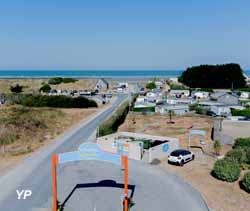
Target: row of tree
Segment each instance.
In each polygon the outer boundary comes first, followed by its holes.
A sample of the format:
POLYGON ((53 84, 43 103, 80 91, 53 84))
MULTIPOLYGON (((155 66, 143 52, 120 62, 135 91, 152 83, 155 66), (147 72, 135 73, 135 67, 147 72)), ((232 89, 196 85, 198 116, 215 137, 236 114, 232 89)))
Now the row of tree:
POLYGON ((179 78, 179 82, 180 82, 192 88, 242 88, 246 87, 246 81, 241 68, 239 64, 230 63, 232 64, 214 65, 203 65, 191 67, 186 69, 179 78))

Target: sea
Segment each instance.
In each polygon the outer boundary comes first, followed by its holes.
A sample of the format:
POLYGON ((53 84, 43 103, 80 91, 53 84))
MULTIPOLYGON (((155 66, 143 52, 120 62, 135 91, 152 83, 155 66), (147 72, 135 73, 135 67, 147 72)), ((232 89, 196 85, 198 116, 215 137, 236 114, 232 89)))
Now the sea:
MULTIPOLYGON (((148 78, 157 77, 164 78, 177 77, 181 75, 184 70, 0 70, 0 78, 4 79, 5 78, 40 78, 63 77, 86 78, 148 78)), ((250 70, 243 71, 246 75, 250 75, 250 70)))

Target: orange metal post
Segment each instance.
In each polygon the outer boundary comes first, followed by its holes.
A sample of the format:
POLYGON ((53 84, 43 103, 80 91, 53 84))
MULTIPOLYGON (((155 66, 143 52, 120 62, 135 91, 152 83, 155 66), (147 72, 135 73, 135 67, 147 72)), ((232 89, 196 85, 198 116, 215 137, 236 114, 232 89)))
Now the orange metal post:
POLYGON ((53 211, 57 211, 57 180, 56 169, 58 161, 58 155, 56 154, 54 154, 52 158, 52 180, 53 196, 53 211))
POLYGON ((128 211, 128 157, 126 156, 122 156, 123 163, 124 169, 124 211, 128 211))

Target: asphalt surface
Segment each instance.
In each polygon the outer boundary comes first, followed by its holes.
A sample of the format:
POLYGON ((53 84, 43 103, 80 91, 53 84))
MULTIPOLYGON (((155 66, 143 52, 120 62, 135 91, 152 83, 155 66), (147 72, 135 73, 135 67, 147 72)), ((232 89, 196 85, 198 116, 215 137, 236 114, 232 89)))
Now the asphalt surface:
MULTIPOLYGON (((51 154, 72 151, 77 149, 80 144, 88 139, 95 130, 98 125, 107 118, 126 97, 125 95, 120 95, 112 106, 80 127, 69 133, 62 136, 53 144, 35 153, 6 175, 0 178, 0 211, 22 211, 39 210, 35 208, 47 208, 52 207, 51 162, 51 154), (26 199, 19 199, 18 201, 16 190, 32 190, 32 195, 26 199)), ((123 191, 123 172, 119 166, 103 162, 95 161, 83 161, 60 165, 58 169, 58 199, 66 211, 115 211, 122 210, 121 206, 123 191)), ((175 176, 167 173, 153 166, 150 166, 141 162, 129 160, 129 184, 130 192, 133 196, 136 205, 130 211, 185 211, 202 211, 208 210, 202 198, 198 192, 175 176)))

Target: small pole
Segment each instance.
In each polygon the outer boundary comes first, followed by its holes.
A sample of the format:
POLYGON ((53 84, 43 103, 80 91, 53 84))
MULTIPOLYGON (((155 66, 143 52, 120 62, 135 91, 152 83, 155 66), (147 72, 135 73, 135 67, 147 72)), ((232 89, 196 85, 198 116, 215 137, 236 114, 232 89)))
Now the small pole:
POLYGON ((56 154, 54 154, 52 158, 52 181, 53 197, 53 211, 57 211, 57 180, 56 169, 58 161, 58 155, 56 154))

